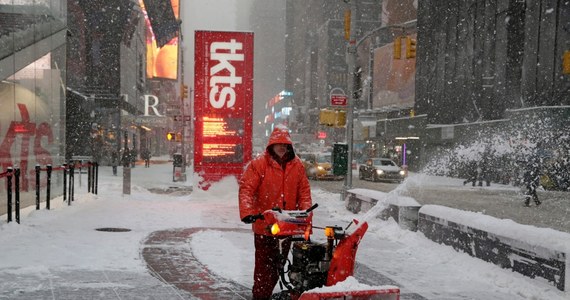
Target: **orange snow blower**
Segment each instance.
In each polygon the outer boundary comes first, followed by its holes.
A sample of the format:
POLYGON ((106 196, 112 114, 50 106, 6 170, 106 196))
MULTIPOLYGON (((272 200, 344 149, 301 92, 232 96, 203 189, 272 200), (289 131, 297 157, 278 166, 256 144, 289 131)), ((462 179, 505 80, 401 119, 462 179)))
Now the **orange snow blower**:
POLYGON ((283 256, 283 267, 280 273, 280 285, 283 291, 277 294, 273 295, 272 299, 310 300, 332 299, 387 300, 399 300, 400 290, 395 286, 371 286, 360 284, 353 278, 355 263, 356 252, 359 244, 368 227, 367 222, 359 223, 356 219, 344 229, 338 226, 317 227, 312 225, 312 212, 319 204, 315 204, 311 208, 304 210, 285 211, 278 209, 267 210, 261 214, 255 216, 257 220, 265 222, 274 236, 291 237, 292 241, 292 260, 283 256), (310 238, 313 229, 325 230, 326 242, 322 243, 313 242, 310 238), (358 227, 349 235, 346 231, 354 223, 358 227))

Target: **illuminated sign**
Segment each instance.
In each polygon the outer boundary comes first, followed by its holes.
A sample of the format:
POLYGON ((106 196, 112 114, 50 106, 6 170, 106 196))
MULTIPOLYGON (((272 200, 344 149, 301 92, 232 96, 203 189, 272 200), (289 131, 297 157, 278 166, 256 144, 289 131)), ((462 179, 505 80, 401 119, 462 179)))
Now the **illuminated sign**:
POLYGON ((289 116, 291 111, 292 111, 292 107, 283 107, 281 111, 282 115, 287 116, 289 116))
MULTIPOLYGON (((167 10, 161 10, 159 5, 154 5, 153 8, 155 11, 147 11, 143 0, 138 0, 145 17, 146 28, 147 60, 147 78, 156 78, 177 80, 178 70, 178 52, 179 38, 177 33, 167 41, 158 41, 155 32, 157 29, 162 30, 165 28, 158 28, 159 25, 167 25, 167 20, 161 20, 167 18, 167 10), (155 15, 154 24, 156 28, 151 27, 151 20, 148 15, 155 15)), ((179 0, 169 0, 175 19, 179 21, 179 0)), ((174 26, 165 26, 171 28, 174 26)), ((172 36, 172 34, 163 36, 172 36)), ((153 3, 152 1, 146 2, 153 3)))
POLYGON ((207 189, 211 182, 217 181, 226 176, 240 176, 246 164, 251 160, 252 150, 253 74, 253 33, 230 32, 196 31, 195 36, 195 134, 194 171, 204 179, 198 184, 202 189, 207 189))

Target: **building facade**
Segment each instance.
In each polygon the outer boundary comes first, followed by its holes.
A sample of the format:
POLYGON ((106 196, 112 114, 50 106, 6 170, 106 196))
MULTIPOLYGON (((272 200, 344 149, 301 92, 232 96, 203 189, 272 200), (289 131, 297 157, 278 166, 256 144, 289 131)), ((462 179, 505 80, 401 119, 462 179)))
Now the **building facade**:
MULTIPOLYGON (((345 37, 345 13, 350 7, 347 3, 340 1, 331 1, 315 0, 301 2, 297 1, 287 1, 286 12, 286 61, 285 90, 292 93, 292 111, 289 123, 294 133, 315 138, 320 137, 322 145, 330 146, 337 142, 346 142, 346 129, 319 125, 319 114, 321 109, 330 107, 330 93, 348 93, 349 70, 346 61, 346 53, 347 41, 345 37)), ((356 20, 358 30, 356 31, 357 39, 361 37, 367 32, 380 25, 382 8, 381 1, 357 1, 356 10, 352 15, 356 20)))
MULTIPOLYGON (((0 173, 4 173, 10 168, 20 168, 20 207, 32 205, 35 201, 35 166, 39 165, 44 169, 47 165, 60 166, 65 162, 66 125, 65 108, 67 11, 67 1, 63 0, 27 1, 19 0, 11 0, 0 3, 0 106, 2 107, 0 115, 0 173)), ((63 176, 62 172, 52 172, 52 196, 56 197, 62 194, 63 176)), ((7 212, 6 198, 7 191, 5 182, 6 178, 2 177, 0 187, 0 215, 7 212)), ((39 186, 46 187, 45 174, 43 172, 39 186)))

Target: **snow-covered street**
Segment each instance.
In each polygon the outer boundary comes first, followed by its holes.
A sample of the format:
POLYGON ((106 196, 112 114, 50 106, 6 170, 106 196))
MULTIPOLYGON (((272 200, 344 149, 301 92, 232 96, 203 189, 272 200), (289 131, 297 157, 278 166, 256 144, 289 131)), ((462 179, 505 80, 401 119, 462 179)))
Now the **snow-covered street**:
MULTIPOLYGON (((196 190, 190 193, 186 192, 192 184, 192 179, 185 183, 171 183, 172 164, 152 164, 150 168, 137 167, 132 170, 133 187, 131 196, 123 196, 121 170, 118 177, 112 176, 110 168, 101 166, 98 195, 86 194, 86 187, 76 188, 76 199, 71 206, 64 205, 59 197, 53 201, 51 210, 29 208, 22 214, 21 223, 0 224, 0 252, 3 256, 0 265, 1 291, 0 298, 13 299, 68 299, 57 290, 72 288, 76 290, 75 299, 140 299, 152 293, 158 299, 166 295, 172 299, 195 299, 195 297, 178 291, 169 284, 162 283, 152 276, 141 253, 142 242, 154 231, 189 228, 211 228, 194 234, 189 243, 183 244, 182 252, 191 253, 212 273, 247 287, 252 285, 253 253, 253 237, 248 231, 249 226, 239 222, 237 206, 237 185, 235 180, 227 179, 215 185, 207 192, 196 190), (130 232, 99 232, 95 228, 129 228, 130 232), (155 191, 176 189, 181 191, 164 195, 155 191), (101 271, 106 277, 88 276, 101 271), (70 278, 63 280, 63 274, 71 274, 70 278), (156 193, 148 192, 151 187, 156 193)), ((404 300, 408 294, 431 299, 568 299, 568 292, 561 292, 544 280, 532 279, 474 258, 428 240, 420 233, 400 229, 393 220, 374 219, 360 246, 357 256, 358 263, 394 281, 400 286, 404 300)), ((312 191, 313 201, 320 205, 315 214, 315 225, 346 225, 354 218, 362 217, 346 210, 339 195, 314 187, 312 191)), ((318 239, 319 232, 315 231, 314 238, 318 239)))

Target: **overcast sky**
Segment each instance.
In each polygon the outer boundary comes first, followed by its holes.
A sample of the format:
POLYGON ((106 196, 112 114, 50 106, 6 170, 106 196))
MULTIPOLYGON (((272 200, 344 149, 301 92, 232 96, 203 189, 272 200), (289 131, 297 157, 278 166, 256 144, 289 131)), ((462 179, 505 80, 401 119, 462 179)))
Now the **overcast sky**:
POLYGON ((284 49, 285 27, 285 1, 279 0, 189 0, 181 1, 184 63, 184 83, 193 88, 194 84, 193 76, 194 70, 194 30, 244 31, 254 32, 254 124, 262 120, 264 115, 264 103, 284 89, 284 71, 285 53, 284 49), (253 17, 249 14, 253 12, 253 17))

